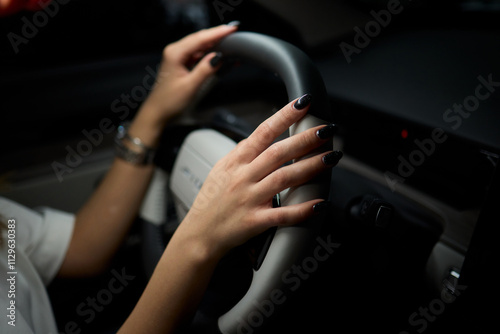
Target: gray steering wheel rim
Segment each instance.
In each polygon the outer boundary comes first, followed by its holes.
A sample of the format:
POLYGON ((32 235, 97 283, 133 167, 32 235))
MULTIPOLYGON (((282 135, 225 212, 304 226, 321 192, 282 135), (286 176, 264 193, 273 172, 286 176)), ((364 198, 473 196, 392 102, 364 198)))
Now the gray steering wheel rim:
MULTIPOLYGON (((285 84, 289 101, 308 93, 313 95, 313 101, 306 116, 290 128, 290 136, 331 120, 332 116, 327 93, 321 76, 315 65, 305 53, 291 44, 273 37, 251 32, 236 32, 222 40, 213 50, 222 53, 224 57, 233 57, 248 60, 278 75, 285 84)), ((219 331, 225 334, 247 333, 243 330, 262 326, 268 318, 272 316, 279 305, 273 305, 273 312, 264 315, 262 323, 252 320, 257 315, 263 315, 262 305, 272 303, 277 292, 286 293, 286 285, 281 276, 293 266, 299 264, 308 254, 309 246, 316 238, 322 222, 317 216, 306 222, 295 226, 278 228, 259 270, 255 272, 249 289, 243 298, 227 312, 218 319, 217 323, 219 331)), ((151 275, 166 245, 162 237, 163 229, 161 223, 146 220, 143 225, 144 247, 143 254, 146 272, 151 275)), ((330 185, 330 174, 326 173, 302 186, 290 189, 282 195, 282 205, 290 205, 318 198, 328 198, 330 185)), ((323 147, 312 154, 331 148, 323 147)))
MULTIPOLYGON (((251 285, 244 297, 232 308, 218 319, 218 329, 225 334, 235 334, 247 332, 265 324, 267 318, 271 317, 278 305, 276 296, 282 293, 287 294, 286 285, 281 276, 294 265, 298 265, 307 256, 307 252, 317 236, 322 222, 318 217, 312 217, 309 221, 295 226, 278 228, 264 260, 259 270, 254 272, 251 285), (263 305, 267 305, 267 312, 263 311, 263 305)), ((273 37, 250 32, 237 32, 225 38, 214 48, 225 56, 243 58, 251 61, 264 68, 277 74, 285 84, 289 100, 296 98, 308 93, 313 95, 313 102, 306 116, 290 128, 290 136, 331 120, 331 111, 328 98, 323 80, 315 65, 305 53, 291 44, 273 37)), ((289 189, 282 197, 282 205, 291 205, 317 198, 327 198, 330 186, 330 173, 325 173, 319 177, 299 187, 289 189)))

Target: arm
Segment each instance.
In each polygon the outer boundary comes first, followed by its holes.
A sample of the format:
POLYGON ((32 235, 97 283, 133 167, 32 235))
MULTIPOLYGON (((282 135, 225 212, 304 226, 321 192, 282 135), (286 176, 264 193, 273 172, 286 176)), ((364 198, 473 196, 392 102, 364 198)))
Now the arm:
MULTIPOLYGON (((77 214, 72 238, 65 258, 59 272, 59 276, 82 276, 95 274, 104 269, 125 237, 139 209, 153 173, 153 165, 137 166, 116 158, 108 173, 95 192, 77 214)), ((202 57, 206 51, 223 37, 235 31, 237 27, 223 25, 198 32, 168 46, 164 50, 162 63, 155 86, 134 119, 129 130, 130 136, 139 138, 147 147, 155 147, 166 122, 186 107, 189 101, 203 82, 218 69, 209 63, 215 55, 214 52, 202 57), (190 71, 187 66, 196 61, 200 62, 190 71)))
POLYGON ((333 136, 331 126, 319 126, 274 144, 273 140, 290 126, 304 116, 309 105, 290 103, 259 126, 249 138, 239 143, 235 149, 217 163, 208 176, 191 209, 171 239, 144 292, 133 311, 118 333, 170 333, 177 329, 194 311, 204 292, 216 265, 223 255, 230 249, 273 226, 283 226, 295 224, 312 215, 319 210, 324 209, 326 205, 318 205, 322 200, 318 199, 287 207, 272 208, 272 196, 289 187, 301 184, 336 164, 341 155, 337 152, 319 154, 286 167, 278 168, 285 162, 305 155, 312 150, 322 145, 333 136))

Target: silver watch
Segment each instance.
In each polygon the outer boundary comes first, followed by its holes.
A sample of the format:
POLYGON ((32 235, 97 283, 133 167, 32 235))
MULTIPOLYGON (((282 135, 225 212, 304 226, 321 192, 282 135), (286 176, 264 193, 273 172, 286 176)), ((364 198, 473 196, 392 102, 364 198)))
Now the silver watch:
POLYGON ((126 161, 135 165, 145 165, 152 164, 155 156, 156 150, 145 146, 139 138, 133 138, 128 134, 128 130, 130 123, 124 123, 118 127, 115 142, 116 156, 126 161), (130 142, 138 150, 133 150, 129 148, 125 145, 125 141, 130 142))

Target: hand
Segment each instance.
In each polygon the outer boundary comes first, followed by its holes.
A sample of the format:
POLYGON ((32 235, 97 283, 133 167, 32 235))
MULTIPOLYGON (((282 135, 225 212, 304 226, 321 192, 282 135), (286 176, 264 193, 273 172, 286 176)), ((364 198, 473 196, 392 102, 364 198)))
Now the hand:
POLYGON ((119 333, 135 333, 139 331, 150 333, 171 333, 185 320, 191 317, 203 295, 220 258, 230 249, 273 226, 284 226, 297 223, 314 214, 316 208, 326 206, 318 205, 323 199, 315 199, 307 202, 279 208, 272 208, 272 196, 289 187, 299 185, 334 166, 341 156, 340 152, 323 153, 306 158, 286 167, 279 167, 289 160, 303 157, 332 138, 335 129, 333 125, 315 127, 273 144, 274 139, 307 113, 311 95, 307 95, 289 104, 261 124, 248 139, 241 142, 211 170, 190 210, 170 240, 139 302, 119 333))
POLYGON ((342 155, 340 152, 322 153, 280 168, 285 162, 302 157, 325 143, 333 137, 334 125, 315 127, 276 143, 272 144, 277 137, 305 115, 309 107, 307 101, 311 97, 306 95, 296 103, 292 102, 261 124, 250 137, 240 143, 226 156, 215 165, 205 181, 188 214, 176 232, 177 238, 199 249, 204 256, 212 257, 220 257, 230 249, 263 232, 273 226, 286 226, 298 223, 314 214, 313 206, 324 200, 316 199, 292 206, 272 208, 272 199, 274 195, 290 187, 300 185, 336 164, 342 155))
POLYGON ((155 147, 167 121, 181 112, 188 104, 202 84, 206 80, 216 72, 219 66, 212 61, 217 53, 212 52, 205 55, 206 51, 212 47, 224 37, 236 31, 238 26, 230 25, 223 25, 200 31, 187 36, 180 40, 166 46, 163 52, 163 57, 153 89, 143 104, 130 127, 129 132, 131 136, 140 138, 147 147, 155 147))
POLYGON ((181 112, 188 104, 203 83, 216 72, 219 66, 216 64, 211 64, 211 60, 218 55, 214 52, 204 54, 224 37, 236 31, 238 26, 220 25, 221 26, 199 31, 189 35, 184 38, 165 47, 161 64, 154 88, 145 102, 147 109, 153 109, 160 123, 164 123, 170 118, 181 112), (197 63, 192 69, 191 66, 197 63))

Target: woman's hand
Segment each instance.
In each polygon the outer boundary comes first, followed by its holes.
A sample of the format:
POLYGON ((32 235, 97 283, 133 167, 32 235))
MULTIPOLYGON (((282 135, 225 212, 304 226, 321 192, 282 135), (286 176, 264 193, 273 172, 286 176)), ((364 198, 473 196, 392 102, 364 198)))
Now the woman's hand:
POLYGON ((306 158, 286 167, 280 167, 287 161, 302 157, 324 144, 334 136, 335 125, 318 126, 273 144, 277 137, 306 114, 311 99, 311 95, 306 95, 289 104, 261 124, 248 139, 241 142, 226 156, 215 165, 205 181, 193 205, 169 242, 140 300, 120 331, 121 334, 142 332, 153 333, 171 333, 191 317, 203 295, 220 258, 229 250, 272 226, 286 226, 302 221, 324 207, 320 198, 303 203, 279 208, 272 208, 272 196, 289 187, 299 185, 334 166, 343 155, 339 152, 323 153, 306 158))
POLYGON ((214 74, 218 68, 217 60, 213 62, 214 57, 220 57, 214 52, 206 54, 207 50, 211 48, 224 37, 236 31, 238 26, 232 25, 221 25, 216 27, 199 31, 189 35, 178 41, 170 44, 164 48, 162 60, 154 88, 145 102, 145 104, 155 109, 161 121, 165 121, 171 117, 176 115, 186 107, 204 81, 214 74))
POLYGON ((299 223, 314 214, 313 206, 324 200, 318 199, 287 207, 273 208, 272 199, 274 195, 290 187, 299 185, 335 165, 342 156, 341 152, 322 153, 281 168, 285 162, 302 157, 332 139, 335 129, 334 125, 318 126, 273 144, 277 137, 305 115, 308 109, 311 96, 306 95, 295 102, 290 103, 259 126, 249 138, 239 143, 237 147, 215 165, 205 181, 189 212, 176 233, 185 241, 195 241, 193 247, 200 248, 205 255, 219 257, 232 248, 263 232, 273 226, 285 226, 299 223))
POLYGON ((178 114, 187 107, 202 84, 218 70, 221 57, 214 52, 205 53, 223 38, 237 30, 237 25, 221 25, 216 27, 199 31, 189 35, 178 41, 170 44, 164 48, 162 60, 153 89, 143 104, 130 129, 130 134, 141 139, 148 146, 154 147, 167 121, 178 114))

